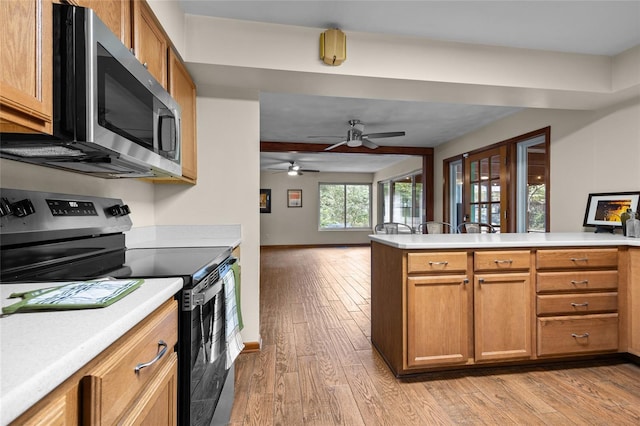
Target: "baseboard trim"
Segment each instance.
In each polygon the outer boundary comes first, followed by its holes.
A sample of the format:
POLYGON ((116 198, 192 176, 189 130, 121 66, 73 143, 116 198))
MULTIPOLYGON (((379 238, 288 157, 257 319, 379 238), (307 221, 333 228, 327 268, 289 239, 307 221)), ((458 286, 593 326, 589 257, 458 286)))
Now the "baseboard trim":
POLYGON ((245 346, 241 353, 250 353, 259 352, 260 350, 260 346, 259 342, 248 342, 244 343, 244 347, 245 346))
POLYGON ((311 248, 334 247, 353 247, 366 246, 370 246, 370 243, 351 243, 347 244, 307 244, 285 245, 261 245, 260 248, 263 249, 280 249, 301 248, 311 248))

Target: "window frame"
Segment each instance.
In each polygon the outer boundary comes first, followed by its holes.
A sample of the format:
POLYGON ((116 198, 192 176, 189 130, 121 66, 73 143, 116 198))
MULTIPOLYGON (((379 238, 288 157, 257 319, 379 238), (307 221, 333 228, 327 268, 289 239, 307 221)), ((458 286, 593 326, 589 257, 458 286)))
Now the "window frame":
POLYGON ((551 192, 550 175, 550 139, 551 127, 547 126, 509 139, 448 158, 443 160, 443 218, 451 220, 451 197, 450 190, 451 186, 450 177, 450 165, 455 162, 461 160, 463 163, 463 170, 467 156, 502 146, 507 146, 508 182, 508 196, 507 209, 506 213, 516 220, 509 219, 507 223, 507 229, 503 232, 513 233, 517 232, 517 223, 525 219, 518 216, 517 203, 518 188, 517 181, 517 147, 520 142, 531 140, 538 137, 543 137, 545 148, 545 160, 546 164, 544 180, 546 185, 545 202, 545 232, 550 232, 550 196, 551 192))
POLYGON ((318 182, 318 231, 328 231, 332 232, 339 231, 370 231, 372 228, 372 216, 373 208, 372 204, 373 194, 373 187, 372 183, 362 182, 318 182), (322 219, 321 213, 322 203, 321 192, 322 194, 321 188, 323 185, 344 186, 345 201, 343 213, 344 219, 344 227, 322 227, 321 223, 322 219), (348 227, 347 224, 347 186, 363 186, 368 187, 368 216, 369 222, 368 226, 360 227, 348 227))

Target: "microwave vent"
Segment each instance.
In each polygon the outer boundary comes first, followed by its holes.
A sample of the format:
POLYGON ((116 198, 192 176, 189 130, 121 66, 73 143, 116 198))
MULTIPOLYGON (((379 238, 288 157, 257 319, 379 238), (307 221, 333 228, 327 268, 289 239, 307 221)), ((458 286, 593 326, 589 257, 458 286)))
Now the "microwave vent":
POLYGON ((11 155, 27 158, 31 158, 35 157, 46 158, 52 157, 56 158, 65 157, 83 157, 87 155, 79 150, 57 145, 52 145, 50 146, 28 147, 29 146, 21 147, 6 147, 0 148, 0 152, 11 155))

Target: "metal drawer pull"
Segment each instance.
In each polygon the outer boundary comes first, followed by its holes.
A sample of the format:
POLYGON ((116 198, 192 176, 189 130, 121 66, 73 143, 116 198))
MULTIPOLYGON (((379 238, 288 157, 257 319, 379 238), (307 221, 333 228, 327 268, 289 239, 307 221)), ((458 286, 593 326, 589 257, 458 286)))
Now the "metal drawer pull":
POLYGON ((571 261, 576 262, 585 262, 589 260, 587 257, 583 257, 585 258, 570 258, 571 261))
POLYGON ((571 305, 573 307, 588 307, 589 305, 589 303, 588 302, 580 303, 576 303, 572 302, 571 305))
POLYGON ((485 281, 485 279, 483 278, 478 278, 478 280, 479 284, 483 284, 485 281))
POLYGON ((467 278, 465 278, 462 283, 465 285, 469 283, 469 279, 467 278))
POLYGON ((155 358, 148 362, 144 363, 140 363, 134 368, 134 372, 137 374, 139 373, 141 369, 151 366, 163 357, 167 350, 167 342, 166 344, 163 340, 159 340, 161 341, 158 341, 158 346, 163 348, 158 352, 158 353, 155 358))
POLYGON ((589 282, 589 280, 585 280, 587 279, 579 281, 575 280, 571 280, 571 284, 575 285, 580 284, 588 284, 589 282))
POLYGON ((494 263, 498 264, 502 264, 506 263, 511 264, 513 263, 513 261, 512 259, 509 259, 505 260, 494 260, 494 263))
POLYGON ((438 261, 440 262, 429 261, 429 264, 430 266, 435 265, 448 265, 448 261, 438 261))
POLYGON ((572 336, 574 338, 587 338, 589 337, 589 333, 579 334, 572 333, 571 337, 572 336))

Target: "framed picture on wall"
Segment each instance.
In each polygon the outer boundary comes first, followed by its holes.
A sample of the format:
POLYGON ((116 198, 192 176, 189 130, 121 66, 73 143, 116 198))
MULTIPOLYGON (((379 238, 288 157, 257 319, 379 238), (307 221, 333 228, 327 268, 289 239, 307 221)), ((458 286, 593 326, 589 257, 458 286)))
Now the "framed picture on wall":
POLYGON ((260 189, 260 213, 271 213, 271 189, 260 189))
POLYGON ((288 189, 287 192, 287 207, 302 207, 302 190, 300 189, 288 189))

